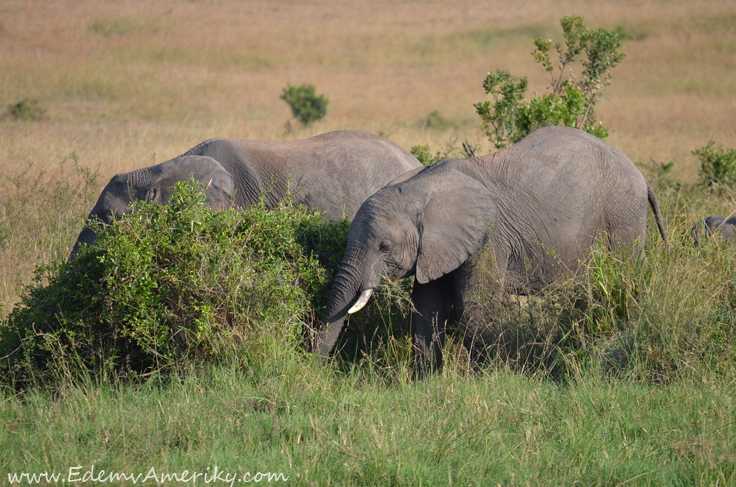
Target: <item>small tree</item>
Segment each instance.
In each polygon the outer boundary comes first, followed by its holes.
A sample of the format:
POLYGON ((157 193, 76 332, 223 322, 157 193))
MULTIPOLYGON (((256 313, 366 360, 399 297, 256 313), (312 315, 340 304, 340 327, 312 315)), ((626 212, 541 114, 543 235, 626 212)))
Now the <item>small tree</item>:
POLYGON ((41 119, 47 111, 39 105, 38 101, 26 98, 16 103, 8 106, 8 113, 16 120, 24 120, 35 121, 41 119))
POLYGON ((736 149, 728 149, 724 150, 721 145, 715 146, 715 141, 709 141, 705 146, 692 151, 692 153, 698 157, 701 163, 701 167, 699 171, 702 183, 711 188, 716 188, 725 186, 730 187, 736 183, 736 149))
POLYGON ((287 84, 282 93, 280 98, 286 102, 291 108, 293 115, 301 121, 306 126, 313 122, 321 119, 326 115, 328 100, 324 95, 316 95, 314 86, 310 84, 303 84, 299 86, 294 86, 287 84))
POLYGON ((626 56, 618 51, 622 46, 619 32, 602 29, 592 30, 586 26, 583 18, 578 16, 566 16, 560 20, 565 40, 565 46, 536 37, 534 41, 536 49, 531 53, 550 75, 550 92, 540 96, 534 96, 528 103, 524 97, 528 84, 526 77, 515 77, 505 70, 489 73, 483 84, 485 91, 493 97, 493 102, 487 101, 474 105, 481 118, 481 128, 497 148, 503 148, 516 142, 537 128, 550 125, 564 125, 580 128, 601 138, 608 137, 608 129, 596 121, 595 106, 604 96, 605 87, 610 84, 612 78, 610 71, 626 56), (580 61, 583 70, 577 79, 570 70, 569 76, 565 78, 566 70, 583 53, 585 58, 580 61), (558 74, 550 57, 552 46, 559 55, 558 74))

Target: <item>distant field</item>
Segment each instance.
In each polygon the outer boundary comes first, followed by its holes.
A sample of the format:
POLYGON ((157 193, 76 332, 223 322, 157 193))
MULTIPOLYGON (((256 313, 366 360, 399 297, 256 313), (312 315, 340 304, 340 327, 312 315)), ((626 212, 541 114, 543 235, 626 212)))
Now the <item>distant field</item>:
POLYGON ((300 138, 335 129, 355 129, 381 133, 406 147, 421 143, 439 145, 454 132, 480 142, 473 103, 486 99, 481 85, 486 72, 502 68, 530 77, 530 92, 543 93, 547 80, 530 55, 534 35, 562 39, 558 19, 567 14, 583 15, 591 27, 623 27, 630 35, 623 46, 627 57, 615 70, 609 100, 600 105, 600 117, 614 129, 609 141, 635 161, 674 159, 677 175, 691 182, 697 176, 697 164, 690 151, 711 139, 730 147, 736 145, 736 1, 565 2, 285 2, 179 2, 25 1, 0 1, 0 109, 29 96, 47 110, 43 121, 17 123, 6 117, 0 121, 0 175, 13 175, 31 161, 43 168, 74 151, 84 165, 97 166, 104 177, 165 160, 210 137, 300 138), (287 134, 288 107, 278 97, 285 84, 311 82, 331 99, 327 119, 305 130, 292 121, 293 132, 287 134), (423 128, 421 123, 434 109, 455 121, 455 128, 444 132, 423 128))

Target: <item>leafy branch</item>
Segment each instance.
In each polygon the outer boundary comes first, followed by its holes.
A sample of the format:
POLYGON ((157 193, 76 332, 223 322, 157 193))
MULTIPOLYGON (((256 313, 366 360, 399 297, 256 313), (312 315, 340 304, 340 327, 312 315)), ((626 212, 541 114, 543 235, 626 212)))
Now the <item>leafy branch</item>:
POLYGON ((473 105, 481 118, 481 128, 498 149, 516 142, 532 131, 546 125, 565 125, 579 128, 602 138, 608 137, 608 129, 596 121, 595 106, 604 96, 606 87, 611 84, 612 77, 611 72, 626 56, 620 52, 622 38, 618 32, 602 29, 592 30, 587 27, 582 16, 565 16, 560 21, 565 40, 564 46, 549 39, 535 38, 533 57, 550 76, 550 92, 540 96, 534 96, 528 103, 524 96, 528 85, 527 78, 511 75, 509 71, 501 70, 488 74, 483 84, 485 91, 494 99, 473 105), (580 63, 582 70, 579 77, 574 76, 571 67, 581 56, 580 63), (552 60, 553 47, 558 56, 558 67, 552 60))

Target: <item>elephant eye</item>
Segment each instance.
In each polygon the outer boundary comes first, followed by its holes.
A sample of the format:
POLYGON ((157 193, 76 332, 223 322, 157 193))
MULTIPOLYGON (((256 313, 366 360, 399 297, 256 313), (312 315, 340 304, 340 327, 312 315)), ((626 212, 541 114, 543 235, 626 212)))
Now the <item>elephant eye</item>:
POLYGON ((392 244, 389 240, 384 240, 380 243, 379 247, 379 250, 384 253, 388 252, 391 248, 392 244))

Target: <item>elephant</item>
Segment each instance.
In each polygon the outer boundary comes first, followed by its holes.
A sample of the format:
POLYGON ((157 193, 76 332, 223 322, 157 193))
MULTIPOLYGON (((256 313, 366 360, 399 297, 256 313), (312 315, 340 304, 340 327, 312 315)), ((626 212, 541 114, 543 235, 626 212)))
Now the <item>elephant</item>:
MULTIPOLYGON (((384 277, 392 280, 414 276, 412 324, 415 375, 420 376, 442 369, 442 348, 447 323, 453 311, 465 330, 469 330, 470 311, 480 289, 495 293, 508 290, 541 290, 567 270, 575 270, 595 241, 601 241, 608 249, 629 248, 633 259, 643 259, 648 210, 651 205, 663 241, 670 248, 656 196, 648 181, 626 156, 599 138, 574 128, 555 126, 538 129, 509 148, 482 157, 466 159, 448 159, 403 175, 364 201, 350 226, 346 251, 332 286, 321 322, 309 348, 326 359, 337 341, 347 315, 361 309, 384 277), (488 245, 497 279, 492 285, 482 280, 478 258, 488 245)), ((466 333, 466 347, 472 345, 473 335, 466 333)))
POLYGON ((695 224, 692 229, 695 245, 698 245, 698 238, 701 231, 704 231, 703 235, 707 238, 719 233, 724 239, 730 242, 736 242, 736 217, 727 218, 720 215, 712 215, 695 224))
MULTIPOLYGON (((303 140, 279 141, 232 139, 211 139, 201 143, 180 156, 157 165, 114 176, 104 189, 88 217, 88 221, 96 221, 109 225, 112 219, 130 211, 130 204, 135 201, 151 201, 166 204, 173 191, 172 187, 176 182, 194 179, 207 186, 206 202, 213 207, 227 207, 233 204, 238 207, 245 208, 257 203, 264 193, 267 208, 274 208, 289 190, 295 194, 295 202, 321 212, 324 219, 351 218, 364 200, 398 176, 422 165, 412 154, 389 140, 370 133, 342 130, 327 133, 303 140)), ((70 261, 83 244, 92 245, 98 233, 88 225, 81 232, 69 257, 70 261)))

